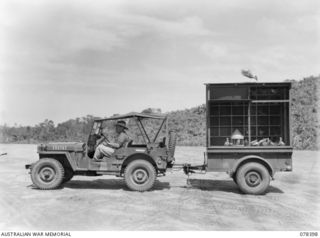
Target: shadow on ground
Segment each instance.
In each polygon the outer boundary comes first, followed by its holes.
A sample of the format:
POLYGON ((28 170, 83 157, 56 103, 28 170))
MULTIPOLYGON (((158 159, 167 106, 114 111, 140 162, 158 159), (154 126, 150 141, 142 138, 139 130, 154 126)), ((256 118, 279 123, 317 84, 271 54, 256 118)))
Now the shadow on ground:
MULTIPOLYGON (((193 188, 210 191, 218 191, 229 192, 233 193, 242 194, 237 185, 233 181, 229 180, 211 180, 193 179, 189 179, 189 183, 191 188, 193 188)), ((271 186, 270 185, 266 192, 267 193, 284 193, 281 189, 271 186)))
MULTIPOLYGON (((97 179, 95 180, 90 181, 76 180, 72 180, 68 182, 63 185, 64 188, 77 189, 104 189, 109 190, 107 189, 114 190, 121 190, 132 191, 127 188, 127 187, 123 179, 97 179)), ((169 189, 171 185, 167 182, 161 182, 157 180, 154 185, 153 189, 151 190, 160 190, 169 189)))
MULTIPOLYGON (((64 184, 59 189, 67 188, 74 189, 96 189, 115 190, 119 190, 132 191, 128 189, 123 179, 97 179, 89 181, 77 180, 72 180, 64 184)), ((229 192, 238 194, 242 194, 237 185, 233 181, 229 180, 213 180, 193 179, 189 179, 189 185, 182 186, 183 188, 194 189, 198 189, 208 191, 218 191, 229 192)), ((169 182, 162 182, 157 179, 151 191, 159 190, 170 189, 171 187, 169 182)), ((270 185, 266 192, 267 193, 285 193, 280 189, 270 185)), ((32 185, 27 186, 33 189, 38 189, 32 185)))

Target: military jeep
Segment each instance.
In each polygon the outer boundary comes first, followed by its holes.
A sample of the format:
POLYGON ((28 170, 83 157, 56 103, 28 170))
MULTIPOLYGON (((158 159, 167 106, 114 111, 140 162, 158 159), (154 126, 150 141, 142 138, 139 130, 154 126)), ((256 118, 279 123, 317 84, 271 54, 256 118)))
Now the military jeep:
POLYGON ((174 132, 168 130, 168 121, 166 115, 156 114, 130 113, 129 114, 94 120, 92 128, 87 143, 72 142, 50 143, 38 145, 37 150, 40 159, 35 163, 26 165, 26 169, 30 169, 31 179, 33 183, 37 188, 45 190, 50 189, 55 189, 72 179, 74 175, 92 176, 111 175, 119 177, 123 177, 128 188, 135 191, 143 191, 150 190, 153 186, 157 176, 165 175, 167 168, 171 168, 174 162, 174 156, 176 137, 174 132), (94 161, 93 156, 96 146, 97 139, 102 136, 103 123, 119 120, 132 120, 139 129, 140 136, 145 143, 135 144, 133 140, 128 143, 114 152, 111 157, 105 157, 100 161, 94 161), (150 138, 144 126, 143 121, 148 119, 160 120, 159 127, 155 134, 154 138, 150 138), (160 134, 166 135, 158 140, 160 134))

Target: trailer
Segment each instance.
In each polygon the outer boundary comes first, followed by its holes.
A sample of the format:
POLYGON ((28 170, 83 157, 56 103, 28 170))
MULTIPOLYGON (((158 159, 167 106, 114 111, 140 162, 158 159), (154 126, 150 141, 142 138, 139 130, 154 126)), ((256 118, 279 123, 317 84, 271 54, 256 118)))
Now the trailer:
POLYGON ((265 193, 276 172, 285 171, 292 171, 292 153, 293 151, 291 139, 290 112, 291 101, 290 94, 291 82, 283 82, 281 83, 242 83, 206 84, 206 143, 205 162, 201 165, 193 165, 189 164, 177 165, 181 167, 188 176, 193 173, 200 172, 227 172, 234 181, 239 187, 242 192, 249 194, 261 194, 265 193))

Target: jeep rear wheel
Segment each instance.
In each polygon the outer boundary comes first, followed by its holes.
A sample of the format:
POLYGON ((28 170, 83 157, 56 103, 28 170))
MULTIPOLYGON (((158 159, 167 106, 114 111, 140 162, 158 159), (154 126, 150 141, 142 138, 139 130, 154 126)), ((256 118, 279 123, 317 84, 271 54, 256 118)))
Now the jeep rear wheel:
POLYGON ((136 160, 134 161, 133 161, 126 167, 124 175, 125 181, 128 188, 135 191, 139 191, 141 192, 146 191, 152 188, 155 182, 156 178, 156 172, 154 167, 150 162, 143 160, 136 160))
POLYGON ((33 183, 37 188, 45 190, 52 189, 54 189, 60 186, 63 181, 64 177, 64 169, 61 163, 58 161, 54 159, 48 158, 44 158, 35 163, 31 171, 31 178, 33 183))
POLYGON ((270 183, 270 175, 266 167, 259 163, 251 162, 245 164, 241 166, 237 172, 236 177, 236 181, 241 191, 247 194, 252 194, 257 195, 265 193, 265 192, 268 187, 270 183))

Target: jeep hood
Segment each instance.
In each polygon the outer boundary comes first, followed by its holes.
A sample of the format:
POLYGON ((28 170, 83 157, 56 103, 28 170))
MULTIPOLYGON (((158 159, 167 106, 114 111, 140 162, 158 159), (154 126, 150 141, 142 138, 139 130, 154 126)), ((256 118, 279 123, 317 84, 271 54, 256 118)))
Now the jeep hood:
POLYGON ((77 152, 81 152, 85 150, 85 143, 77 142, 50 142, 52 143, 40 144, 37 148, 38 152, 43 151, 64 151, 77 152))

